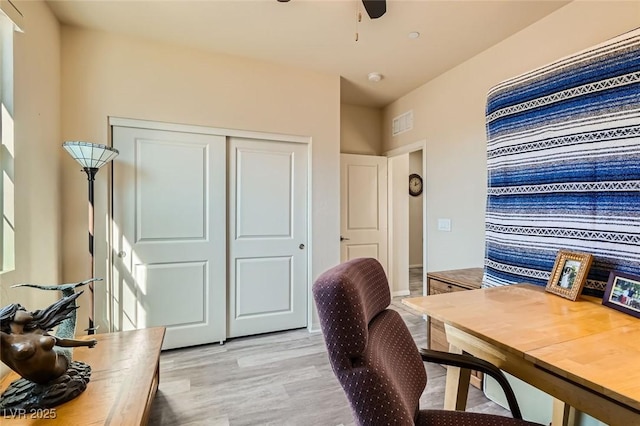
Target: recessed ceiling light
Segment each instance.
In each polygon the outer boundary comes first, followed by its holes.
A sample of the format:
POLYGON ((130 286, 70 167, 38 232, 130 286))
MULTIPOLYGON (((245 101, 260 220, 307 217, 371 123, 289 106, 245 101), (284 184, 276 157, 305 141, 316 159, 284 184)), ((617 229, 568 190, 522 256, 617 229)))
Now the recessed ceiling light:
POLYGON ((379 82, 383 77, 380 73, 374 72, 372 72, 368 74, 368 80, 372 82, 379 82))
POLYGON ((420 37, 420 33, 416 31, 413 31, 409 33, 408 36, 410 39, 416 39, 420 37))

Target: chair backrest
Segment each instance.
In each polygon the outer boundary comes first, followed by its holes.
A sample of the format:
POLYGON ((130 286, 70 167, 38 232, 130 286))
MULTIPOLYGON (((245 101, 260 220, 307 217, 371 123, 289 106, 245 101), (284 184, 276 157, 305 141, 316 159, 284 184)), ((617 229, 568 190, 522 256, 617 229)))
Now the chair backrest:
POLYGON ((359 425, 413 425, 419 408, 419 399, 426 385, 426 372, 415 343, 405 323, 397 312, 387 309, 391 301, 389 286, 384 270, 377 260, 369 258, 357 258, 339 265, 323 273, 313 285, 313 293, 331 365, 351 405, 354 417, 359 425))

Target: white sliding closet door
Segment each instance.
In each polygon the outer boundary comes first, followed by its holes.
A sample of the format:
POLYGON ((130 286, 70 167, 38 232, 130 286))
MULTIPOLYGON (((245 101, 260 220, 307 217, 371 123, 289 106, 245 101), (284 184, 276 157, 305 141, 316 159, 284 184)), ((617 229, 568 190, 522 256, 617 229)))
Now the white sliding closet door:
POLYGON ((307 326, 307 297, 308 289, 307 266, 307 232, 308 144, 240 138, 229 138, 229 291, 228 337, 233 337, 273 331, 303 327, 307 326))
POLYGON ((164 349, 223 341, 226 336, 226 144, 224 136, 114 126, 112 130, 113 144, 121 153, 113 162, 113 285, 111 297, 114 329, 123 330, 160 326, 167 326, 164 349))

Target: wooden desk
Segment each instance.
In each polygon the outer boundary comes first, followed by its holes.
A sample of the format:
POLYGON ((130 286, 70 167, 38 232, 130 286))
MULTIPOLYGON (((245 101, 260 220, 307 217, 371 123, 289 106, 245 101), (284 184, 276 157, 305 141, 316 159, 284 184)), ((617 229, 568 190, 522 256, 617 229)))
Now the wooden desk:
MULTIPOLYGON (((583 297, 573 302, 547 292, 541 287, 523 284, 422 297, 403 299, 404 304, 445 323, 445 328, 451 352, 464 351, 493 363, 504 370, 571 406, 611 425, 640 425, 640 369, 634 368, 640 361, 640 320, 633 317, 601 305, 601 300, 593 297, 583 297)), ((464 409, 468 384, 468 372, 449 368, 447 374, 447 389, 445 395, 445 409, 464 409)), ((563 403, 554 403, 554 425, 571 423, 571 411, 563 403)))
MULTIPOLYGON (((151 403, 156 393, 159 381, 159 357, 165 331, 164 326, 146 329, 94 335, 98 342, 95 348, 74 348, 74 359, 88 364, 92 367, 91 379, 85 391, 78 397, 49 411, 45 410, 41 413, 28 413, 12 417, 4 416, 0 423, 10 425, 136 425, 148 423, 151 403)), ((12 372, 0 382, 0 391, 4 391, 10 383, 20 376, 12 372)))

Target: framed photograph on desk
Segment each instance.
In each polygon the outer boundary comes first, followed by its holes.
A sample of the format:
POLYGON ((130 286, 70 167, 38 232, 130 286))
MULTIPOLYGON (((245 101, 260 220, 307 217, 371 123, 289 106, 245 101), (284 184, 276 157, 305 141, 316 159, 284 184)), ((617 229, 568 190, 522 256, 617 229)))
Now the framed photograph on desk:
POLYGON ((603 299, 603 305, 607 306, 634 316, 640 319, 640 277, 630 275, 612 271, 609 277, 608 282, 603 299))
POLYGON ((549 292, 574 301, 578 298, 586 281, 587 275, 593 259, 592 254, 584 253, 572 252, 564 250, 560 250, 557 255, 552 273, 545 289, 549 292))

